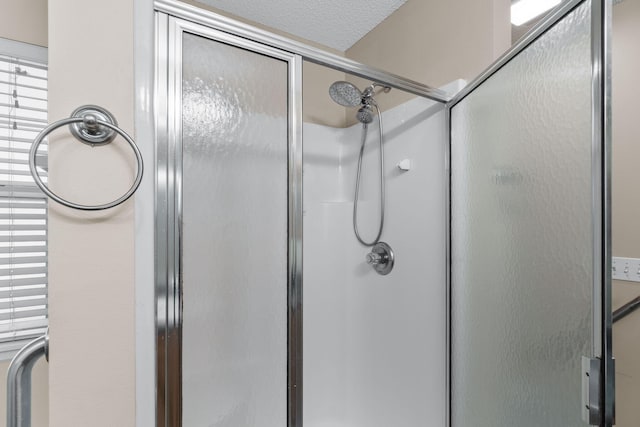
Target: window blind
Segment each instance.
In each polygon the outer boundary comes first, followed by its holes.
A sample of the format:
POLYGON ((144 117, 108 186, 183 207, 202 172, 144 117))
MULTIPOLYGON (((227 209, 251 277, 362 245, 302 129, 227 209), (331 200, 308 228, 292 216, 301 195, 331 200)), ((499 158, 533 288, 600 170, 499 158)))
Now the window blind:
MULTIPOLYGON (((29 172, 28 153, 35 136, 47 125, 47 68, 46 64, 7 55, 0 54, 0 353, 10 352, 24 345, 24 341, 43 334, 48 324, 47 286, 48 282, 47 261, 47 199, 35 184, 29 172)), ((47 144, 43 143, 39 151, 36 163, 45 182, 47 181, 47 144)))

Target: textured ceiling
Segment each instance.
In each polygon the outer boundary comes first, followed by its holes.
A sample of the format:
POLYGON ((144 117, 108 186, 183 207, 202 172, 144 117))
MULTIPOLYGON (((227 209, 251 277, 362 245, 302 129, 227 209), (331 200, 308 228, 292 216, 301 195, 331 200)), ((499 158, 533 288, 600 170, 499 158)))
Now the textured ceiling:
POLYGON ((236 15, 342 51, 344 52, 408 0, 199 0, 200 2, 236 15))

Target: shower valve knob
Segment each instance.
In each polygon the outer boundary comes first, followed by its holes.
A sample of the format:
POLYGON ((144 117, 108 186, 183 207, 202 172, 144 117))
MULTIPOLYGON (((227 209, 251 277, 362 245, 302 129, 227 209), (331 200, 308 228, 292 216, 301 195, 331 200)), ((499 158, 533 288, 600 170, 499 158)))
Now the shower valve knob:
POLYGON ((366 262, 370 265, 376 265, 381 264, 385 262, 384 258, 380 254, 371 252, 373 253, 370 253, 366 254, 366 262))
POLYGON ((395 256, 390 246, 384 242, 377 242, 372 248, 371 252, 365 255, 366 262, 377 272, 382 275, 386 275, 393 269, 395 256))

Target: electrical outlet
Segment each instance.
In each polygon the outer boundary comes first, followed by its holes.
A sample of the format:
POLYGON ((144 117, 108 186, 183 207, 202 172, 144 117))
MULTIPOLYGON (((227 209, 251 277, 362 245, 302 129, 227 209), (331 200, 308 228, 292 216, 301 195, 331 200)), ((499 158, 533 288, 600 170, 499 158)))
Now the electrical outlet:
POLYGON ((616 280, 640 282, 640 259, 634 258, 629 258, 613 257, 612 262, 612 278, 616 280))

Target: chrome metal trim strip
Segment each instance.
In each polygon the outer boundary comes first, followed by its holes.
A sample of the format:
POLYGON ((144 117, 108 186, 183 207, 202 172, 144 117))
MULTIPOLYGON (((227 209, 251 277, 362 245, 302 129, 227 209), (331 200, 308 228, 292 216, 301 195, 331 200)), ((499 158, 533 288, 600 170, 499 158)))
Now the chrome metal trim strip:
MULTIPOLYGON (((185 32, 201 36, 209 39, 227 44, 288 62, 292 62, 295 55, 288 52, 246 39, 236 35, 207 26, 201 23, 189 21, 176 17, 169 17, 170 23, 176 26, 176 30, 180 35, 185 32)), ((180 41, 180 47, 183 45, 180 41)))
POLYGON ((564 17, 585 0, 567 0, 559 5, 542 20, 505 53, 477 77, 453 97, 449 104, 453 107, 506 64, 521 52, 564 17))
POLYGON ((180 426, 182 421, 181 406, 182 389, 181 376, 182 371, 181 354, 182 341, 181 331, 181 317, 182 294, 180 285, 181 271, 180 249, 181 245, 182 201, 182 148, 181 144, 182 128, 182 68, 170 65, 180 63, 182 56, 182 42, 179 29, 172 18, 168 17, 168 35, 167 44, 168 48, 167 91, 167 190, 167 235, 168 239, 167 254, 167 273, 168 287, 167 294, 166 377, 165 391, 166 395, 166 426, 180 426))
POLYGON ((179 426, 181 421, 181 303, 179 250, 180 246, 181 200, 181 173, 177 165, 181 165, 181 116, 179 108, 181 104, 181 68, 170 66, 177 58, 181 58, 181 42, 179 30, 167 15, 156 13, 157 37, 156 90, 156 121, 157 131, 156 154, 157 169, 156 178, 156 224, 157 253, 156 257, 157 285, 157 345, 158 349, 157 368, 157 426, 179 426))
POLYGON ((167 369, 168 301, 169 290, 168 269, 168 158, 167 148, 168 132, 167 124, 168 96, 168 17, 164 14, 155 14, 155 78, 154 97, 156 136, 155 163, 156 167, 155 182, 156 199, 155 204, 155 232, 156 248, 155 253, 156 335, 156 426, 166 426, 167 412, 165 405, 167 385, 167 369))
POLYGON ((295 55, 289 63, 289 230, 288 315, 288 427, 302 427, 303 423, 303 298, 303 292, 303 189, 302 171, 303 165, 303 146, 302 75, 303 60, 301 56, 295 55))
POLYGON ((611 124, 611 41, 612 9, 613 5, 611 0, 591 0, 592 16, 592 122, 593 196, 594 256, 594 291, 594 354, 601 359, 601 409, 600 426, 605 427, 612 426, 615 422, 615 374, 613 354, 612 331, 613 320, 612 313, 612 289, 611 266, 612 260, 611 237, 611 164, 612 129, 611 124))
POLYGON ((446 386, 445 403, 446 401, 445 416, 445 427, 451 427, 452 423, 451 403, 452 399, 452 378, 451 359, 452 353, 451 332, 452 328, 451 267, 452 256, 451 251, 451 149, 451 105, 445 107, 446 142, 445 153, 445 199, 444 203, 445 209, 445 217, 447 233, 445 237, 446 276, 445 285, 445 302, 446 318, 445 322, 446 326, 446 386))
MULTIPOLYGON (((602 292, 602 264, 596 261, 603 257, 603 212, 602 208, 604 185, 602 178, 603 166, 603 114, 602 105, 603 101, 602 70, 602 34, 600 14, 598 6, 599 0, 591 0, 591 53, 592 75, 592 108, 591 115, 592 131, 591 135, 592 149, 592 199, 591 203, 593 235, 593 294, 600 296, 602 292)), ((601 310, 602 300, 598 297, 593 299, 593 334, 592 355, 599 358, 603 356, 602 324, 604 317, 601 310)))
POLYGON ((155 0, 155 6, 156 10, 187 20, 200 23, 234 35, 301 56, 305 60, 373 81, 439 102, 446 103, 451 99, 450 94, 409 79, 372 67, 367 66, 359 63, 286 38, 219 15, 176 0, 155 0))

